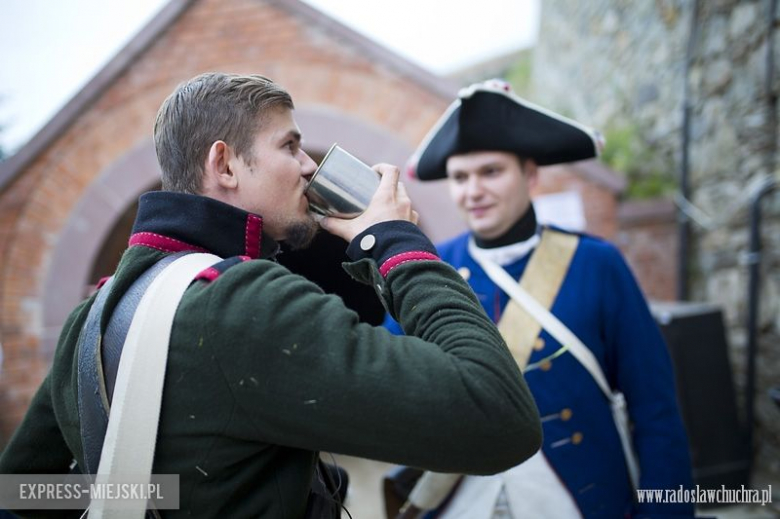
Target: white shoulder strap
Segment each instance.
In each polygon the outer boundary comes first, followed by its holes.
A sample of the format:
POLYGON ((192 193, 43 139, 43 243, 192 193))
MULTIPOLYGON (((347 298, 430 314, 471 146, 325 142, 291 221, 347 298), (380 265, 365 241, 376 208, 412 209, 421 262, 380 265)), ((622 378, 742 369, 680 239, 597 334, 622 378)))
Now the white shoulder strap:
MULTIPOLYGON (((187 254, 174 261, 157 276, 143 295, 129 329, 119 365, 108 425, 97 476, 133 476, 133 483, 150 483, 157 434, 169 340, 176 309, 186 289, 197 274, 222 259, 214 255, 201 253, 187 254)), ((110 503, 104 500, 93 500, 90 506, 89 518, 143 518, 147 504, 140 502, 137 509, 110 510, 110 503)))
POLYGON ((591 375, 610 402, 613 415, 620 438, 629 472, 634 488, 638 485, 639 470, 637 461, 631 445, 625 399, 622 393, 612 391, 597 360, 590 350, 554 315, 540 304, 529 294, 499 265, 484 258, 474 256, 475 260, 498 286, 513 299, 521 305, 566 349, 579 361, 591 375))

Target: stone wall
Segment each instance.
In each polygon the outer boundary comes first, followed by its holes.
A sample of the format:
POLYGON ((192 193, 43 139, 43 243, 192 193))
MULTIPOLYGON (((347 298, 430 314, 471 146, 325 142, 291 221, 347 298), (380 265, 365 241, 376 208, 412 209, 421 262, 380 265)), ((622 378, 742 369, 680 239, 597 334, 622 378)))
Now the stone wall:
MULTIPOLYGON (((546 0, 542 6, 539 43, 534 52, 531 99, 600 129, 631 127, 647 153, 648 170, 662 171, 673 180, 679 180, 683 161, 682 131, 684 92, 687 83, 690 112, 689 168, 693 216, 688 286, 691 300, 717 303, 724 310, 738 391, 744 390, 748 278, 746 262, 750 197, 768 178, 777 178, 777 107, 770 102, 780 90, 780 30, 770 39, 770 25, 778 26, 779 13, 770 13, 770 0, 711 0, 698 2, 698 14, 693 25, 694 0, 663 0, 636 2, 625 0, 546 0), (773 71, 767 66, 770 48, 774 52, 773 71), (691 33, 691 61, 685 60, 691 33)), ((764 198, 759 315, 758 385, 756 395, 756 458, 759 470, 780 476, 780 411, 768 400, 768 388, 780 384, 780 268, 780 197, 776 191, 764 198)))

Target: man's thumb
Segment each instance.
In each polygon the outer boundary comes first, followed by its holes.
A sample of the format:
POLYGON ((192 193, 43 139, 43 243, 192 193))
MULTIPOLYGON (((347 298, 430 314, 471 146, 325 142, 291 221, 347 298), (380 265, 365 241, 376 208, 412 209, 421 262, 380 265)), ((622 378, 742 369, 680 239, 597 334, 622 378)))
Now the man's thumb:
POLYGON ((320 226, 327 232, 336 236, 340 237, 348 242, 355 236, 353 220, 342 219, 334 217, 325 217, 320 220, 320 226))
POLYGON ((326 231, 332 234, 338 234, 339 225, 338 219, 332 217, 324 216, 319 221, 319 225, 326 231))

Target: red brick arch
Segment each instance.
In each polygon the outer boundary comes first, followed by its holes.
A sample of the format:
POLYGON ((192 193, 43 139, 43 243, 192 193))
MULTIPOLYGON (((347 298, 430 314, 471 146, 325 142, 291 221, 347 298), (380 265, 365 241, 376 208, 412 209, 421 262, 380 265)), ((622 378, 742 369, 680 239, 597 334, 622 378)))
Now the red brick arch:
MULTIPOLYGON (((0 166, 0 340, 4 349, 4 361, 0 375, 0 447, 16 426, 50 364, 59 328, 69 311, 81 298, 101 248, 140 193, 157 183, 157 165, 148 135, 160 103, 180 81, 206 71, 261 73, 274 79, 291 93, 297 106, 297 119, 305 135, 307 150, 323 153, 335 141, 368 162, 387 161, 401 166, 456 93, 455 86, 418 68, 297 0, 186 0, 170 2, 24 149, 0 166)), ((431 203, 425 209, 438 217, 444 212, 431 203)), ((436 218, 426 218, 433 230, 436 218)))

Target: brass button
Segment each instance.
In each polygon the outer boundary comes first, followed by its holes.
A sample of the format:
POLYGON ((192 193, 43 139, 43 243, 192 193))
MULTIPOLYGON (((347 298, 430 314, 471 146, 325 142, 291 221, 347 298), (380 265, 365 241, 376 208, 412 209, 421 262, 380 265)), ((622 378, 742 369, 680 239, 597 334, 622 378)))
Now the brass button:
POLYGON ((470 270, 466 267, 462 267, 458 269, 458 272, 464 280, 468 281, 468 278, 469 280, 471 274, 470 270))
POLYGON ((567 408, 565 408, 561 410, 560 415, 560 419, 563 421, 567 421, 572 417, 572 413, 571 409, 567 408))
POLYGON ((534 350, 539 351, 545 348, 545 342, 543 338, 539 337, 537 337, 535 341, 533 346, 534 350))
POLYGON ((539 365, 539 369, 540 369, 543 371, 548 371, 550 370, 552 366, 552 362, 548 360, 543 362, 539 365))
POLYGON ((575 432, 572 436, 571 439, 572 443, 576 445, 581 443, 583 439, 583 435, 579 432, 575 432))

